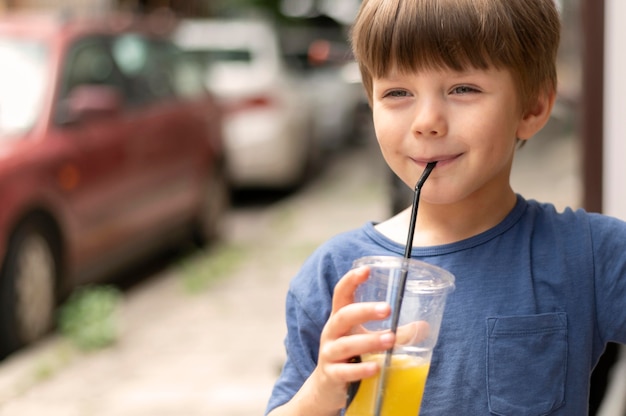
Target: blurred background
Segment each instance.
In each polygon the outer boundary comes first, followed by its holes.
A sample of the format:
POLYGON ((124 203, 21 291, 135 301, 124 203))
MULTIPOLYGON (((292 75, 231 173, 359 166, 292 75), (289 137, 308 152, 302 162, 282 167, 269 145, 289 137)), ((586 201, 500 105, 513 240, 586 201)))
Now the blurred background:
MULTIPOLYGON (((0 415, 126 416, 193 415, 241 416, 262 413, 284 358, 284 298, 290 279, 313 249, 330 236, 372 220, 379 221, 411 203, 411 190, 400 184, 386 167, 377 150, 368 107, 347 39, 359 0, 0 0, 0 198, 3 202, 0 225, 0 415)), ((591 19, 603 11, 604 2, 560 0, 564 28, 559 60, 559 97, 548 127, 518 152, 512 179, 515 189, 526 197, 554 202, 559 209, 569 206, 601 211, 594 172, 601 170, 597 138, 587 134, 600 124, 589 78, 598 82, 597 65, 588 65, 592 53, 601 50, 602 23, 591 19)), ((617 390, 617 406, 599 411, 619 351, 612 344, 594 376, 590 415, 624 416, 623 390, 617 390)))

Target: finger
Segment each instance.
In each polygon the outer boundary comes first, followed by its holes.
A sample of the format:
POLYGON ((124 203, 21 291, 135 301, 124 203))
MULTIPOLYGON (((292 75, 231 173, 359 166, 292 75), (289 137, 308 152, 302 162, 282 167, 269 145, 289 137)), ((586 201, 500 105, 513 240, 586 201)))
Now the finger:
POLYGON ((378 373, 380 369, 380 363, 373 361, 366 361, 368 362, 348 363, 336 364, 329 368, 329 376, 343 383, 348 383, 366 378, 371 377, 378 373))
POLYGON ((396 338, 392 332, 383 332, 381 333, 376 333, 352 335, 339 338, 333 342, 326 343, 321 346, 319 355, 321 362, 330 363, 343 363, 351 361, 353 357, 385 351, 393 346, 396 338))
POLYGON ((332 340, 347 335, 366 331, 361 326, 368 321, 385 319, 390 315, 391 311, 390 305, 384 302, 364 302, 362 303, 354 303, 346 305, 331 315, 322 332, 322 341, 332 340))
POLYGON ((332 312, 336 312, 343 307, 354 302, 354 293, 357 287, 367 279, 369 275, 369 267, 358 267, 360 268, 353 269, 347 272, 339 281, 335 287, 333 296, 332 307, 332 312))

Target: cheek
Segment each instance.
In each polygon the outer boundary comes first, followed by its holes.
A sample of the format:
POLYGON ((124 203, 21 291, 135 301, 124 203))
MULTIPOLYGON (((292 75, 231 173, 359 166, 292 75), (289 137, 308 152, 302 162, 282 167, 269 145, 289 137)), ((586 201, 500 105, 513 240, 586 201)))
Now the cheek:
POLYGON ((493 147, 507 147, 515 144, 516 138, 515 132, 516 132, 517 121, 512 115, 506 112, 498 111, 502 109, 493 108, 491 111, 492 117, 485 117, 485 113, 489 114, 489 112, 483 112, 473 117, 466 119, 463 125, 463 129, 466 133, 470 133, 474 139, 476 144, 482 143, 482 146, 493 147))
POLYGON ((373 115, 374 125, 374 131, 380 150, 382 156, 386 163, 393 171, 397 173, 398 154, 401 153, 401 144, 403 135, 400 128, 392 123, 389 122, 389 120, 379 116, 373 115))
POLYGON ((376 136, 381 148, 387 148, 397 143, 401 142, 404 135, 404 131, 402 125, 397 118, 393 119, 389 117, 383 112, 379 112, 375 111, 373 114, 373 119, 374 129, 376 136))
POLYGON ((398 140, 396 135, 388 129, 376 128, 375 132, 380 152, 386 163, 393 171, 397 170, 398 164, 401 159, 402 149, 401 141, 398 140))
POLYGON ((385 148, 390 139, 389 140, 390 135, 384 119, 375 112, 373 115, 373 120, 374 132, 377 140, 381 148, 385 148))

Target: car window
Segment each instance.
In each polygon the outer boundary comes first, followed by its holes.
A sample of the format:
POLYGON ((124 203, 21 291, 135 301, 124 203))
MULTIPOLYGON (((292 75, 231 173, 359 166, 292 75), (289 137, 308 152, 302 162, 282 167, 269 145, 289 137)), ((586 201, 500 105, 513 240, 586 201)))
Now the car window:
POLYGON ((109 38, 104 36, 92 36, 83 38, 71 45, 62 65, 61 74, 61 84, 57 107, 55 114, 55 123, 60 125, 67 122, 66 103, 73 91, 78 87, 88 85, 108 86, 117 89, 127 105, 128 88, 124 78, 117 67, 110 52, 109 38))
POLYGON ((181 97, 193 98, 207 93, 204 83, 204 65, 194 56, 181 51, 178 51, 174 56, 173 62, 175 63, 173 74, 173 84, 176 94, 181 97))
POLYGON ((22 133, 32 128, 42 108, 46 84, 46 67, 49 53, 47 48, 41 42, 25 39, 0 38, 0 99, 0 136, 7 137, 22 133))
POLYGON ((115 61, 123 73, 130 80, 132 101, 139 104, 143 104, 162 100, 174 96, 175 92, 172 82, 172 65, 160 42, 152 40, 136 34, 128 34, 119 37, 112 43, 112 50, 115 61))
POLYGON ((242 62, 247 63, 252 60, 252 55, 250 50, 244 49, 214 49, 210 50, 205 50, 205 58, 207 59, 207 63, 218 62, 242 62))
POLYGON ((67 97, 74 88, 83 85, 104 85, 117 88, 122 94, 125 89, 125 84, 122 76, 119 72, 109 50, 108 44, 105 38, 92 38, 82 40, 71 48, 64 70, 64 81, 62 89, 62 94, 63 98, 67 97))
POLYGON ((149 42, 150 53, 149 70, 150 84, 157 96, 164 98, 176 95, 174 85, 173 86, 176 64, 175 51, 170 43, 154 39, 149 42))
POLYGON ((114 40, 112 44, 112 53, 115 61, 125 76, 132 77, 136 76, 142 72, 146 66, 148 61, 148 50, 145 40, 138 35, 132 34, 123 35, 114 40))

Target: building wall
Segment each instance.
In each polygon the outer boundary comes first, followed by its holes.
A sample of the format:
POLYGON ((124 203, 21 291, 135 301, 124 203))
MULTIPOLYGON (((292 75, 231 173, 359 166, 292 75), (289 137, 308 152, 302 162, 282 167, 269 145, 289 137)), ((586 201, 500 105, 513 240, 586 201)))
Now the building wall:
POLYGON ((604 91, 604 159, 603 173, 604 177, 603 192, 603 201, 604 213, 626 219, 626 98, 626 49, 623 44, 626 37, 626 26, 623 22, 626 18, 626 2, 622 0, 605 0, 605 48, 604 91))

